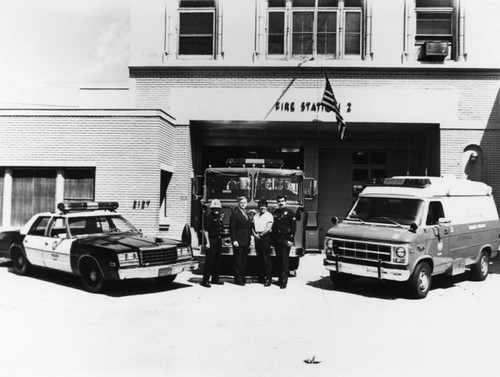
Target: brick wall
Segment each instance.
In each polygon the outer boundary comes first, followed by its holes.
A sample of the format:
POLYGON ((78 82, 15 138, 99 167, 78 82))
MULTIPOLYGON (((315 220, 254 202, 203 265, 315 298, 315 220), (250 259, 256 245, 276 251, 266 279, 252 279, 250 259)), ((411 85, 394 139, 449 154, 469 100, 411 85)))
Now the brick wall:
MULTIPOLYGON (((181 134, 176 136, 176 126, 166 121, 160 112, 123 111, 107 112, 75 112, 69 111, 55 112, 18 111, 0 111, 0 161, 12 167, 26 165, 27 161, 32 161, 35 167, 52 166, 69 166, 83 162, 95 163, 96 172, 95 183, 95 200, 112 200, 120 202, 120 212, 146 233, 158 233, 158 217, 160 193, 160 170, 161 164, 180 167, 174 174, 167 196, 171 196, 170 191, 177 191, 189 192, 191 183, 189 178, 188 159, 176 152, 176 145, 189 145, 189 136, 181 126, 181 134), (149 202, 144 209, 133 209, 134 201, 149 202), (179 165, 177 158, 183 160, 179 165)), ((186 205, 177 200, 172 200, 166 210, 172 213, 175 221, 184 223, 189 221, 189 211, 185 212, 186 205)))
MULTIPOLYGON (((483 172, 483 180, 493 186, 495 192, 500 193, 500 177, 498 173, 500 158, 498 144, 500 132, 500 110, 499 106, 500 74, 497 70, 433 69, 366 69, 346 68, 334 69, 330 68, 318 69, 283 68, 279 69, 263 68, 244 68, 232 67, 220 69, 214 67, 208 68, 165 68, 152 69, 144 68, 131 68, 131 77, 135 78, 136 102, 139 107, 178 111, 189 117, 189 103, 182 109, 171 109, 171 102, 177 88, 226 88, 230 90, 234 88, 280 88, 284 90, 293 81, 294 88, 324 88, 324 70, 336 89, 349 88, 375 88, 381 91, 393 89, 428 90, 430 95, 444 91, 456 94, 456 103, 449 120, 444 118, 439 126, 440 132, 431 132, 429 139, 429 174, 452 174, 462 177, 462 155, 465 147, 471 144, 478 144, 484 151, 483 172)), ((409 117, 406 123, 418 123, 418 121, 409 117)), ((217 98, 205 98, 204 101, 217 101, 217 98)))

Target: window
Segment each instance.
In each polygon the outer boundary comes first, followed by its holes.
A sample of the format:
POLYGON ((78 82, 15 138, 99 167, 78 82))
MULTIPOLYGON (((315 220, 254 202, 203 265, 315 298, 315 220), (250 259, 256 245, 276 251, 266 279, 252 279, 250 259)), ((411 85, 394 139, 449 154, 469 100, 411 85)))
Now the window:
POLYGON ((353 184, 352 193, 353 197, 358 197, 360 193, 367 183, 372 182, 380 181, 387 176, 386 163, 387 165, 387 156, 385 152, 367 152, 361 151, 352 153, 352 180, 353 184))
POLYGON ((191 55, 213 56, 215 43, 215 0, 181 0, 179 4, 179 46, 178 51, 179 55, 191 55))
POLYGON ((56 173, 56 169, 27 169, 21 168, 19 169, 13 169, 12 180, 12 191, 11 204, 12 202, 11 223, 12 226, 24 225, 30 219, 32 215, 40 212, 51 211, 55 210, 56 173))
POLYGON ((454 0, 416 0, 416 31, 415 40, 417 45, 422 45, 426 42, 446 42, 452 51, 456 45, 455 36, 457 28, 457 16, 455 11, 454 0))
POLYGON ((65 169, 64 192, 64 201, 94 201, 94 191, 95 169, 78 169, 65 169))
POLYGON ((360 58, 362 53, 362 19, 363 15, 362 6, 363 0, 268 0, 267 56, 291 57, 315 56, 319 55, 332 58, 340 58, 351 56, 360 58))
POLYGON ((34 223, 31 228, 28 232, 28 234, 33 235, 39 236, 43 236, 45 235, 45 231, 50 220, 50 217, 44 216, 42 216, 37 219, 34 223))
POLYGON ((445 217, 443 208, 442 203, 437 201, 434 201, 429 203, 429 207, 426 221, 426 225, 434 225, 438 224, 440 218, 444 218, 445 217))

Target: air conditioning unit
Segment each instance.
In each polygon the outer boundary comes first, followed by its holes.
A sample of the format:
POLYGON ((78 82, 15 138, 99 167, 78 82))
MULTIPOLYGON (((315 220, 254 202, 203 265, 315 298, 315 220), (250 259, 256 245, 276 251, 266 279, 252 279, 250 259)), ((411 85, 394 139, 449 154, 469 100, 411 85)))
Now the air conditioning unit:
POLYGON ((448 42, 425 41, 420 49, 420 53, 419 58, 422 60, 444 60, 448 55, 448 42))

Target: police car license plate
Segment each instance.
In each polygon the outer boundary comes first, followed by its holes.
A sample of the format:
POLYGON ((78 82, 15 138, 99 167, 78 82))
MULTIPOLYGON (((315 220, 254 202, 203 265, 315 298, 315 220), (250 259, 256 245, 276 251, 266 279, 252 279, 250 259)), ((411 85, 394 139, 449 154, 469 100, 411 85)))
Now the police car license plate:
POLYGON ((159 277, 172 275, 181 273, 183 270, 182 265, 181 267, 177 266, 171 266, 173 267, 160 268, 158 272, 158 275, 159 277))

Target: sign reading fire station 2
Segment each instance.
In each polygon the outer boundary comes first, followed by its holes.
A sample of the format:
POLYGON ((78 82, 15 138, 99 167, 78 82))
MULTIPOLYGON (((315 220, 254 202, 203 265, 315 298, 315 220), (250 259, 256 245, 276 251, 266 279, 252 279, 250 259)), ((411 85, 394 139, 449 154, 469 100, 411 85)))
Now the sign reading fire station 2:
MULTIPOLYGON (((314 113, 325 112, 331 112, 331 110, 327 109, 319 102, 304 101, 296 102, 283 102, 277 101, 274 107, 274 111, 279 112, 310 112, 314 113)), ((347 112, 351 112, 352 104, 348 101, 345 111, 347 112)), ((342 113, 344 110, 339 102, 339 106, 342 113)))

